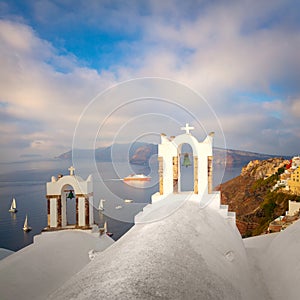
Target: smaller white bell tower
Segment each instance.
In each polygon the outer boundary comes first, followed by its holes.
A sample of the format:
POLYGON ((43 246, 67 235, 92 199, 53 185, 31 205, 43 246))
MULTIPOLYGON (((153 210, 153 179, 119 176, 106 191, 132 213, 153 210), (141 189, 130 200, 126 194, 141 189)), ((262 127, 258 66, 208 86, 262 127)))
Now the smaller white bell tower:
POLYGON ((58 178, 52 175, 51 182, 47 182, 46 186, 47 194, 48 226, 49 229, 56 229, 75 228, 88 229, 94 224, 93 213, 93 186, 92 175, 88 176, 87 180, 84 181, 81 177, 74 174, 75 169, 72 165, 69 169, 70 174, 66 176, 59 175, 58 178), (67 224, 67 202, 75 198, 76 205, 75 220, 75 224, 67 224))

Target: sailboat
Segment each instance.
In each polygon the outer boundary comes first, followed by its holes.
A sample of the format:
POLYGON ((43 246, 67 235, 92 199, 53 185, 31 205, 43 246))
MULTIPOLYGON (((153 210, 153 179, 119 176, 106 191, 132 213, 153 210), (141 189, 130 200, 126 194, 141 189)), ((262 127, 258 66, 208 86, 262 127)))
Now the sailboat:
POLYGON ((107 231, 107 223, 105 220, 104 227, 104 232, 110 237, 114 234, 112 233, 107 231))
POLYGON ((103 211, 104 209, 104 204, 105 200, 104 199, 100 199, 98 210, 103 211))
POLYGON ((107 227, 107 221, 105 221, 103 227, 99 228, 100 235, 105 234, 109 236, 110 238, 113 234, 114 233, 108 232, 107 227))
POLYGON ((10 209, 9 208, 9 212, 16 213, 17 211, 16 201, 15 198, 13 198, 10 209))
POLYGON ((28 225, 28 218, 26 213, 25 223, 24 221, 23 231, 24 230, 26 232, 30 231, 33 229, 29 226, 28 225))

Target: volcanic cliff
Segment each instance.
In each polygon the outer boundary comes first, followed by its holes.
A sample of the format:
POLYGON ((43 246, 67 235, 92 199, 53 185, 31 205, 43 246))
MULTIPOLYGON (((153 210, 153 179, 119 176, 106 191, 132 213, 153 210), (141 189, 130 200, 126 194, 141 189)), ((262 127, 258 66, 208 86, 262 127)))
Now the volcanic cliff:
POLYGON ((299 200, 297 196, 289 194, 285 191, 281 190, 272 192, 270 190, 279 178, 279 176, 284 170, 289 161, 282 158, 271 158, 263 161, 257 160, 251 161, 243 168, 240 175, 220 185, 218 188, 221 192, 222 204, 229 204, 229 211, 236 211, 237 225, 240 232, 244 237, 263 233, 267 228, 270 221, 279 216, 284 215, 288 207, 288 200, 299 200))

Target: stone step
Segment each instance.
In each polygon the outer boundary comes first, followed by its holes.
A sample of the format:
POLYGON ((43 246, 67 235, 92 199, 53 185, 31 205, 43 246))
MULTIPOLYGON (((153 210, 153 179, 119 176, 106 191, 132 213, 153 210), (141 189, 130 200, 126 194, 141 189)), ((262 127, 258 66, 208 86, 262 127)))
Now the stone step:
POLYGON ((238 231, 236 225, 236 213, 234 212, 228 212, 227 222, 235 229, 238 231))
POLYGON ((222 205, 221 203, 220 208, 221 209, 227 209, 228 211, 228 205, 222 205))
POLYGON ((228 218, 234 218, 235 220, 236 217, 236 213, 234 212, 230 212, 232 211, 228 212, 228 218))
POLYGON ((221 215, 225 218, 229 217, 228 216, 228 206, 222 205, 221 205, 218 211, 220 215, 221 215))

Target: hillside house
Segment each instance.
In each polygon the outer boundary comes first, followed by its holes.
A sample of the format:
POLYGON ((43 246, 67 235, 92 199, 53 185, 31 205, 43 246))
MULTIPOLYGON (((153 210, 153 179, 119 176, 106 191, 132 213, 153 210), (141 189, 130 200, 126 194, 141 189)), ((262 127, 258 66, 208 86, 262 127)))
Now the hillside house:
POLYGON ((283 230, 298 220, 300 215, 300 202, 294 201, 289 200, 289 210, 287 211, 285 216, 280 216, 276 218, 276 219, 269 223, 269 226, 267 232, 270 233, 275 232, 279 232, 283 230))
POLYGON ((300 195, 300 166, 298 166, 291 175, 291 177, 288 181, 288 190, 292 193, 298 195, 300 195))

